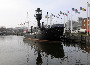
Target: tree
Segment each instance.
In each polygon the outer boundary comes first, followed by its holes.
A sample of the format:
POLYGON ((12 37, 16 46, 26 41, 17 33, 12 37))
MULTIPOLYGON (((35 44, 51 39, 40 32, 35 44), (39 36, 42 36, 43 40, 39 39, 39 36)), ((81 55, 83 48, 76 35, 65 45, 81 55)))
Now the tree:
POLYGON ((2 26, 1 28, 0 26, 0 32, 5 32, 6 31, 6 27, 2 26))

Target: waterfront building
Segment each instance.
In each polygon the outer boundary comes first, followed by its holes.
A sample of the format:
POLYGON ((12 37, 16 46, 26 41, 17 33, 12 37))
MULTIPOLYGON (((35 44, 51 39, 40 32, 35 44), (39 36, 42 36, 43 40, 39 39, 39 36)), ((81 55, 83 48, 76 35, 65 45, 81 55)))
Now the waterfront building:
MULTIPOLYGON (((87 29, 87 18, 83 18, 82 23, 82 29, 87 29)), ((90 16, 88 19, 88 30, 89 28, 89 20, 90 16)))
POLYGON ((14 28, 7 28, 7 34, 15 34, 14 28))
POLYGON ((0 29, 0 35, 2 35, 6 34, 6 27, 5 26, 1 26, 0 29))
MULTIPOLYGON (((78 25, 79 23, 78 22, 73 20, 72 23, 72 31, 74 31, 78 29, 78 25)), ((71 21, 70 19, 67 23, 66 21, 66 30, 71 30, 71 21)))
POLYGON ((78 30, 82 29, 82 22, 83 18, 82 17, 78 17, 78 30))

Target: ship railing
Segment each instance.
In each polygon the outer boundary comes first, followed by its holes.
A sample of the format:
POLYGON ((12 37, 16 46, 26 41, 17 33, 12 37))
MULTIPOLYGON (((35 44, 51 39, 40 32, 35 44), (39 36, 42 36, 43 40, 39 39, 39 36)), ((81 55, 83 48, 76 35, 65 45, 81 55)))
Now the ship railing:
POLYGON ((34 35, 36 33, 30 33, 30 35, 34 35))

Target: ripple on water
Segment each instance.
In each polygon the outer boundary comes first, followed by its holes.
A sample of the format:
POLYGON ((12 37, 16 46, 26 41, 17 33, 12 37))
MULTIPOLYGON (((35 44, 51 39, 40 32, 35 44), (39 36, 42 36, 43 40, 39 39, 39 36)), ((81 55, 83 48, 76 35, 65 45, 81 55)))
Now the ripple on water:
POLYGON ((75 65, 77 64, 81 65, 79 64, 85 65, 90 64, 90 45, 77 43, 78 44, 74 43, 69 43, 57 42, 51 43, 53 42, 41 42, 33 41, 26 39, 25 40, 23 36, 0 36, 0 65, 75 65))

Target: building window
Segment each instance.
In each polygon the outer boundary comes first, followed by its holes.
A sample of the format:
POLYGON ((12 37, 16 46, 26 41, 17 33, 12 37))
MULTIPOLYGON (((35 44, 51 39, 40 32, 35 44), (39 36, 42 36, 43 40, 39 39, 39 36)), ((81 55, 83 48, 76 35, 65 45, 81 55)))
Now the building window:
POLYGON ((85 20, 84 21, 85 23, 85 20))
POLYGON ((84 25, 85 27, 85 24, 84 25))

